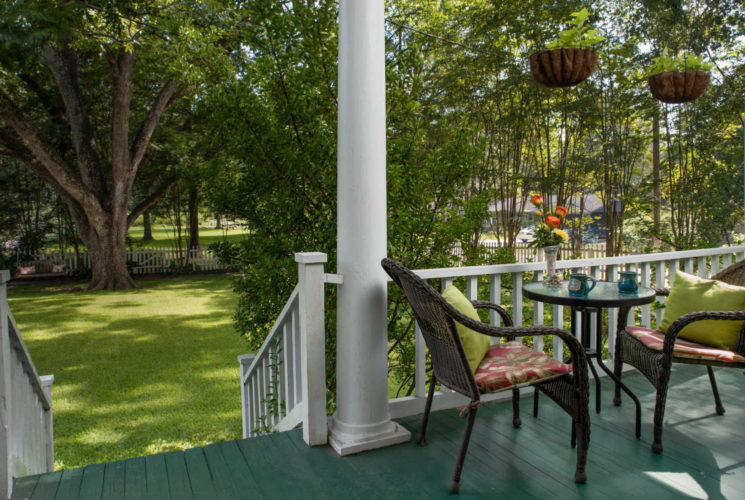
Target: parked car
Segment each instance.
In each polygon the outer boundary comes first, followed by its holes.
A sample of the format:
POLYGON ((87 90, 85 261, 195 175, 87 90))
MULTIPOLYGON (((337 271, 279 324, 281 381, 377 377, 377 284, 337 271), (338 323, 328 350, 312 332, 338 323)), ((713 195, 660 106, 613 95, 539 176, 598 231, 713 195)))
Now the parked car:
POLYGON ((605 228, 590 227, 583 234, 583 243, 594 243, 605 242, 607 236, 607 232, 605 228))
POLYGON ((517 236, 517 241, 520 243, 529 243, 535 240, 535 234, 536 226, 530 226, 525 228, 521 229, 517 236))

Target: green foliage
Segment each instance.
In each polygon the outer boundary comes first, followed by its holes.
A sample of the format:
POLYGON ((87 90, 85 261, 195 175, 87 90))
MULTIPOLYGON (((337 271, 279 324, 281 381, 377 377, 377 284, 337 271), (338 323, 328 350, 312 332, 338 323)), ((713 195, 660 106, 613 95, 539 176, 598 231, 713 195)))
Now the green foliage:
POLYGON ((680 52, 671 55, 666 47, 660 56, 653 58, 650 66, 645 72, 649 76, 664 72, 683 71, 709 71, 713 66, 713 64, 706 62, 701 58, 690 52, 680 52))
POLYGON ((570 48, 589 49, 605 40, 605 37, 599 34, 597 30, 591 28, 585 24, 590 16, 590 12, 585 8, 571 14, 571 19, 563 21, 574 26, 560 32, 557 39, 547 44, 547 49, 570 48))

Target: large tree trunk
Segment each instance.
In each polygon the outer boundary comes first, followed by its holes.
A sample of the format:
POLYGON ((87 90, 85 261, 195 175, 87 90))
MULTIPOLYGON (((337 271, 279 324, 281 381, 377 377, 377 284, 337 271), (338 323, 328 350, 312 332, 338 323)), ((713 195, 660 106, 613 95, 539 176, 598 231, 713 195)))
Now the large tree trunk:
POLYGON ((195 186, 190 188, 188 204, 189 216, 189 239, 188 248, 191 249, 199 249, 199 221, 198 188, 195 186))
POLYGON ((152 234, 152 230, 151 217, 150 211, 145 211, 143 214, 143 225, 144 231, 142 241, 153 241, 154 239, 152 234))
POLYGON ((114 290, 135 288, 136 286, 127 268, 126 249, 122 243, 120 235, 122 228, 126 233, 126 221, 112 221, 111 228, 102 228, 101 236, 85 242, 91 258, 92 274, 89 289, 94 290, 114 290))

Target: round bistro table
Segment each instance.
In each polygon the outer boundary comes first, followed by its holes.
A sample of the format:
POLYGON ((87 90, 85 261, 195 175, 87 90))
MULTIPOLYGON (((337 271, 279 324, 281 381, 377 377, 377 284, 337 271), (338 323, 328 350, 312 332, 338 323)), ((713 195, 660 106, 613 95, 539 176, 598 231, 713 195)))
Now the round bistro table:
MULTIPOLYGON (((640 425, 641 412, 639 400, 633 393, 602 361, 602 309, 619 307, 616 332, 626 327, 629 311, 632 307, 652 303, 655 299, 655 289, 640 286, 637 292, 632 294, 618 292, 618 282, 598 281, 596 286, 584 297, 570 296, 568 289, 568 281, 564 281, 559 288, 546 287, 542 282, 532 282, 524 284, 522 288, 524 297, 545 303, 569 306, 572 310, 571 319, 572 333, 580 339, 586 351, 589 367, 596 382, 596 413, 600 412, 601 402, 600 379, 592 361, 596 360, 599 367, 632 398, 636 406, 636 437, 640 436, 640 425), (596 313, 595 345, 597 349, 591 349, 591 313, 596 313), (576 312, 581 314, 581 325, 579 329, 576 320, 576 312)), ((535 392, 534 413, 537 414, 537 401, 538 391, 535 392)), ((621 404, 619 399, 615 404, 621 404)))

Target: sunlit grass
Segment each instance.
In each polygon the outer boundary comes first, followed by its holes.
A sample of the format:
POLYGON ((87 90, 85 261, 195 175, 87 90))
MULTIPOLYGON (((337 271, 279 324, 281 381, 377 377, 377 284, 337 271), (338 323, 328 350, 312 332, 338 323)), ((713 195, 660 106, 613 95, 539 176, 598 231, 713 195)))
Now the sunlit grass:
POLYGON ((246 344, 232 328, 232 315, 236 305, 228 276, 198 276, 139 282, 140 290, 115 292, 87 292, 73 286, 10 287, 10 305, 39 374, 54 374, 53 397, 56 468, 65 468, 197 446, 241 437, 241 423, 238 356, 247 352, 246 344))
MULTIPOLYGON (((142 226, 131 226, 128 232, 132 247, 139 248, 173 248, 177 247, 177 234, 172 227, 160 224, 155 224, 152 228, 153 241, 142 241, 144 231, 142 226)), ((221 229, 214 229, 214 227, 208 227, 200 226, 199 234, 200 238, 200 246, 205 249, 211 244, 226 239, 233 241, 239 240, 247 234, 246 229, 239 226, 221 229)), ((186 246, 188 235, 185 229, 182 233, 182 245, 186 246)))

